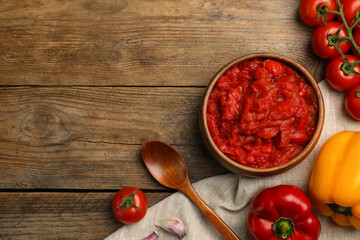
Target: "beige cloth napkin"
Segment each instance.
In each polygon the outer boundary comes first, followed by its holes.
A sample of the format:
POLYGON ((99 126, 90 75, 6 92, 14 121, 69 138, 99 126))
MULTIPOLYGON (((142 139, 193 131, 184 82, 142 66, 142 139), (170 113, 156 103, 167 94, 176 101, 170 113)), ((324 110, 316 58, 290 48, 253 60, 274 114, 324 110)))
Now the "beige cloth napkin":
MULTIPOLYGON (((250 202, 252 198, 256 193, 265 188, 282 184, 292 184, 299 187, 308 193, 308 187, 309 179, 314 161, 320 148, 327 139, 334 134, 341 131, 346 130, 360 131, 360 122, 353 119, 346 114, 344 107, 344 102, 345 94, 334 90, 330 87, 325 80, 319 84, 322 91, 325 103, 325 119, 323 131, 318 143, 312 153, 300 164, 294 168, 286 172, 279 175, 264 178, 254 179, 241 176, 234 174, 228 174, 217 176, 202 180, 193 184, 196 191, 233 230, 243 240, 253 239, 247 228, 246 220, 250 202)), ((178 238, 153 225, 165 218, 177 217, 183 220, 187 227, 187 236, 183 239, 200 240, 224 239, 198 209, 186 196, 179 192, 177 192, 158 203, 149 209, 145 217, 139 223, 124 226, 106 238, 106 240, 139 240, 149 235, 155 230, 159 235, 159 239, 177 240, 178 238)), ((323 216, 319 213, 315 211, 321 221, 322 231, 321 229, 320 239, 325 240, 335 240, 339 239, 346 240, 360 239, 360 231, 352 227, 341 227, 337 225, 329 218, 323 216)))

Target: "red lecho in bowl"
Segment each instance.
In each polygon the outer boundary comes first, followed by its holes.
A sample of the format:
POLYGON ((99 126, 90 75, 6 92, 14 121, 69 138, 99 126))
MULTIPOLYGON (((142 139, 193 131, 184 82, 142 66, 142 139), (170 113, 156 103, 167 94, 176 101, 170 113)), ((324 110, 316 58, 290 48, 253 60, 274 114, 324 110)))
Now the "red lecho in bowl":
POLYGON ((269 53, 258 53, 244 56, 234 60, 221 69, 211 81, 208 86, 203 97, 200 112, 200 130, 205 145, 215 159, 226 168, 236 173, 252 177, 272 175, 283 172, 295 166, 305 159, 315 146, 321 134, 324 118, 324 105, 321 92, 315 80, 307 70, 298 63, 291 59, 281 55, 269 53))

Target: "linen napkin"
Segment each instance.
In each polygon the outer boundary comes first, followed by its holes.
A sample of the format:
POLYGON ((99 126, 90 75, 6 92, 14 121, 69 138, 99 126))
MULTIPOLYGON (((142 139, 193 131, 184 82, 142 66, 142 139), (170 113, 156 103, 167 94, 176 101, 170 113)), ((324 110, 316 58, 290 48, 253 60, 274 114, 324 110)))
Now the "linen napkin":
MULTIPOLYGON (((304 190, 308 196, 308 185, 314 161, 320 148, 329 137, 338 132, 345 130, 360 131, 360 122, 353 119, 347 114, 344 108, 345 93, 336 91, 331 88, 325 79, 319 85, 322 91, 325 104, 325 119, 323 131, 318 143, 310 155, 300 164, 287 172, 277 175, 269 177, 255 179, 246 177, 231 173, 204 179, 193 184, 196 191, 204 200, 230 227, 242 240, 249 240, 253 238, 247 228, 246 220, 252 198, 260 191, 268 187, 284 184, 292 184, 297 186, 304 190)), ((154 223, 158 223, 161 219, 176 217, 183 220, 187 228, 187 234, 183 239, 196 240, 208 240, 223 239, 222 237, 200 211, 186 196, 179 192, 176 192, 149 209, 145 217, 138 223, 131 225, 125 225, 106 238, 106 240, 139 240, 149 235, 156 230, 160 239, 174 240, 179 238, 155 226, 154 223)), ((320 237, 323 240, 335 240, 339 239, 346 240, 360 239, 360 231, 352 227, 342 227, 335 224, 331 218, 323 216, 314 209, 315 212, 319 218, 322 226, 320 237)))

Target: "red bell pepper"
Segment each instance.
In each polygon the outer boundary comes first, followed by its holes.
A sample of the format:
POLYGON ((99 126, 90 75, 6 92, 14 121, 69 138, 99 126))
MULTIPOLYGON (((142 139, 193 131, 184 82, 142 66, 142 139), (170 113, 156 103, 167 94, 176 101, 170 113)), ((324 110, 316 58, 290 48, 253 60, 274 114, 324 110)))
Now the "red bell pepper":
POLYGON ((299 188, 293 185, 281 185, 266 189, 256 195, 251 204, 251 208, 248 214, 247 223, 250 232, 256 240, 277 240, 281 239, 294 240, 313 240, 318 239, 321 229, 320 223, 316 215, 312 211, 311 202, 304 192, 299 188))

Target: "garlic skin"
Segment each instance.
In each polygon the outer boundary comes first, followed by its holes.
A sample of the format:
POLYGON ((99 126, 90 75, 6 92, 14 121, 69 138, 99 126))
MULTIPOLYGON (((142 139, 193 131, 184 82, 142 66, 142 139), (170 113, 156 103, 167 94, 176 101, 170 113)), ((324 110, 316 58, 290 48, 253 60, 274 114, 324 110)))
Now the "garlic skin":
POLYGON ((184 223, 181 219, 176 218, 173 218, 169 219, 165 219, 156 224, 155 225, 162 228, 167 231, 173 234, 178 236, 181 240, 186 234, 186 227, 184 223))
POLYGON ((158 240, 158 235, 156 231, 155 230, 152 234, 147 237, 142 239, 143 240, 158 240))

